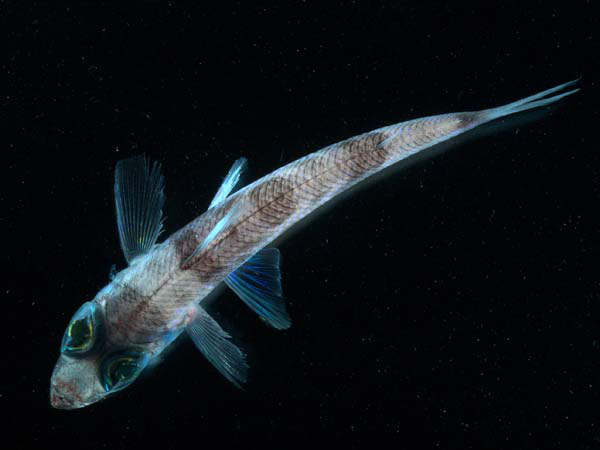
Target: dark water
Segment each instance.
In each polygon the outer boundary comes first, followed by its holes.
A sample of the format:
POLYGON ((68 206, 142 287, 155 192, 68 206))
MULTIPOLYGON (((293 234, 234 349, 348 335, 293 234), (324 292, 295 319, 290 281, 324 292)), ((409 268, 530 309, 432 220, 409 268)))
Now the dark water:
POLYGON ((127 6, 81 2, 73 5, 8 1, 2 5, 2 28, 9 50, 2 59, 3 178, 7 181, 2 191, 4 342, 1 391, 3 448, 170 448, 214 446, 241 431, 251 449, 282 432, 334 435, 352 441, 373 430, 385 440, 395 437, 407 447, 494 449, 507 448, 597 448, 600 440, 600 271, 600 204, 597 83, 599 22, 588 2, 569 2, 557 10, 542 2, 470 8, 394 1, 382 7, 367 3, 275 2, 258 6, 251 2, 192 7, 175 2, 148 2, 127 6), (72 313, 107 283, 110 265, 124 266, 117 238, 112 195, 112 174, 117 159, 144 152, 162 163, 167 182, 166 229, 170 233, 204 211, 231 163, 242 154, 250 159, 250 181, 318 148, 370 129, 416 117, 499 105, 553 86, 583 75, 583 91, 543 114, 495 128, 367 186, 327 210, 282 243, 284 286, 293 321, 292 329, 280 333, 266 327, 228 291, 217 303, 228 326, 251 353, 251 379, 244 393, 227 383, 187 341, 149 376, 105 402, 75 412, 49 408, 49 380, 63 332, 72 313))

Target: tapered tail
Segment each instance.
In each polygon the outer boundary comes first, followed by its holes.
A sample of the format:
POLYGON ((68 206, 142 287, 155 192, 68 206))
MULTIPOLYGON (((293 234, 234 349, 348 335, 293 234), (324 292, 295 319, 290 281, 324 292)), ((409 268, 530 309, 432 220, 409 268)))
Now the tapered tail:
POLYGON ((579 88, 546 98, 549 95, 562 90, 577 83, 580 79, 576 79, 539 93, 502 106, 481 111, 480 113, 484 122, 490 121, 501 117, 527 110, 548 105, 558 101, 563 98, 580 90, 579 88))

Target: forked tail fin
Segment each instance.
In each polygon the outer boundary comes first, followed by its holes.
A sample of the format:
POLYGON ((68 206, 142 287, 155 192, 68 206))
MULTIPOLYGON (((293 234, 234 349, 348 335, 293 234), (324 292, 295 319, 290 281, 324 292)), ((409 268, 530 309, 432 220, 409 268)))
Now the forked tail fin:
POLYGON ((548 105, 558 101, 563 98, 580 90, 579 88, 575 89, 546 98, 549 95, 562 90, 577 83, 580 79, 576 79, 539 93, 502 106, 481 111, 480 114, 485 122, 490 121, 505 116, 527 110, 548 105))

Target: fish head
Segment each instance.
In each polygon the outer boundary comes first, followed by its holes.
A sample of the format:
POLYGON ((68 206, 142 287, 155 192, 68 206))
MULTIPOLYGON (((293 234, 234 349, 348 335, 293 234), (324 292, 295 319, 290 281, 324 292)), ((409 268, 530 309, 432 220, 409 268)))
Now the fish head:
POLYGON ((97 374, 97 365, 96 361, 90 358, 74 358, 64 354, 61 354, 56 364, 51 378, 50 395, 50 402, 53 407, 59 409, 78 409, 101 400, 107 395, 99 382, 97 374))
POLYGON ((87 302, 75 313, 68 326, 62 341, 61 354, 56 364, 51 378, 50 395, 50 402, 53 407, 60 409, 77 409, 95 403, 128 386, 135 380, 147 365, 150 358, 150 353, 138 348, 126 348, 108 342, 103 326, 103 311, 93 302, 87 302))

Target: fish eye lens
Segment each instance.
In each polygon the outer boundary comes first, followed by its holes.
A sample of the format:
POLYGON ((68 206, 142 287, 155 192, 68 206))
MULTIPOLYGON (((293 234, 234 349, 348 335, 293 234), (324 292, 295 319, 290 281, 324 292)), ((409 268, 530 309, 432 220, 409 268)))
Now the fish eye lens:
POLYGON ((74 320, 68 328, 67 333, 67 341, 65 347, 68 351, 84 351, 89 347, 93 334, 93 328, 91 319, 89 317, 79 320, 74 320))
POLYGON ((71 353, 76 354, 88 351, 92 346, 94 342, 94 330, 93 309, 86 303, 75 315, 68 326, 62 341, 61 352, 71 353))
POLYGON ((101 372, 103 381, 103 385, 106 392, 116 389, 122 388, 129 384, 139 373, 144 366, 143 361, 143 355, 129 352, 106 358, 103 364, 101 372))

